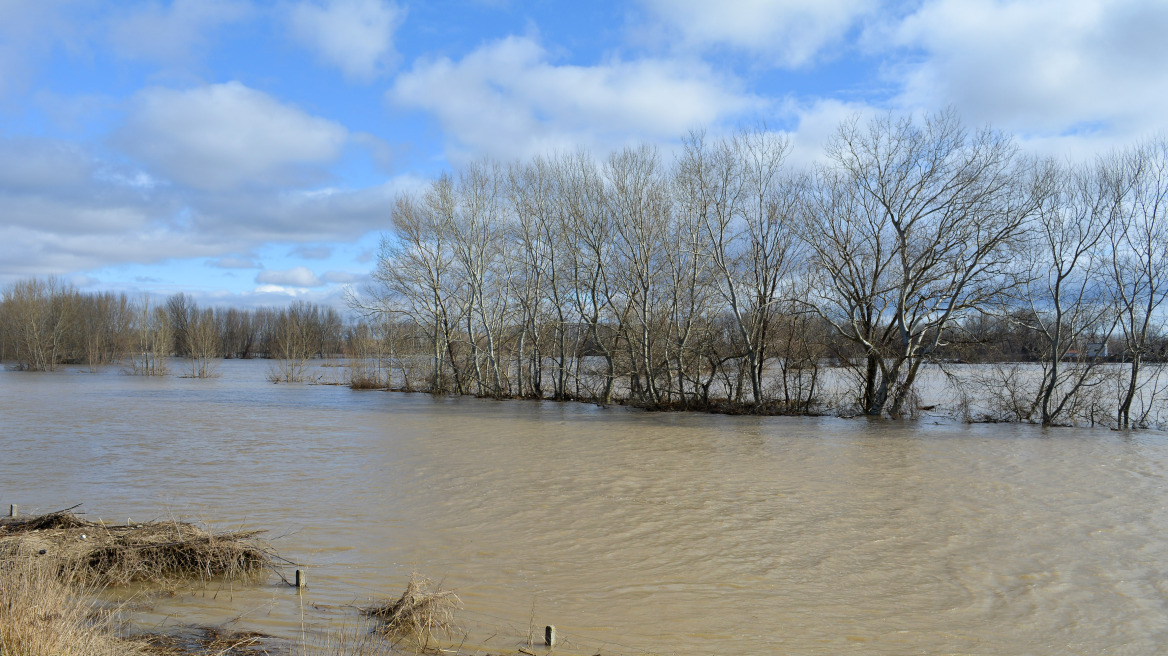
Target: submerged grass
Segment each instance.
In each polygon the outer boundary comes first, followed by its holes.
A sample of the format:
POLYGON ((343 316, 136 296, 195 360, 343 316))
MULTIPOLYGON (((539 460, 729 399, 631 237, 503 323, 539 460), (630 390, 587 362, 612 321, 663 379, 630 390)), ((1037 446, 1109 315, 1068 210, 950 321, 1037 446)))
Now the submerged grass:
POLYGON ((279 559, 269 545, 258 537, 263 531, 245 531, 214 533, 191 523, 176 521, 157 521, 119 525, 88 521, 67 510, 39 516, 0 519, 0 559, 37 559, 45 567, 55 569, 60 577, 95 585, 123 585, 131 582, 164 583, 190 579, 208 580, 217 577, 232 581, 255 581, 266 575, 279 559))

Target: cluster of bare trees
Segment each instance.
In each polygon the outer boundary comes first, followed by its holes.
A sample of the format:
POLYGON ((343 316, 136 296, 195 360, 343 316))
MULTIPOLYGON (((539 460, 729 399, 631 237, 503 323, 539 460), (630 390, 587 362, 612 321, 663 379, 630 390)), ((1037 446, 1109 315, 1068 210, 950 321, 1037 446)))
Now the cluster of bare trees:
POLYGON ((56 278, 19 280, 4 290, 0 302, 0 361, 15 362, 18 369, 48 372, 63 364, 81 364, 93 368, 126 363, 128 372, 144 375, 168 374, 167 360, 181 357, 194 377, 212 376, 218 359, 262 357, 278 360, 278 379, 288 381, 301 380, 308 359, 345 352, 343 319, 335 309, 297 300, 285 308, 242 309, 201 307, 189 296, 179 292, 158 303, 148 296, 133 299, 124 294, 82 292, 56 278))
POLYGON ((1143 422, 1158 383, 1168 240, 1168 140, 1152 141, 1088 163, 1062 163, 1023 155, 1008 136, 991 129, 967 131, 951 111, 916 119, 891 115, 841 124, 819 165, 801 171, 786 164, 790 144, 782 135, 760 129, 718 139, 692 134, 670 167, 651 146, 629 147, 599 162, 585 153, 555 155, 507 165, 484 161, 433 181, 423 193, 400 195, 393 208, 394 233, 383 240, 377 269, 364 304, 426 363, 413 362, 413 384, 433 392, 628 402, 653 408, 711 408, 760 412, 815 412, 831 400, 870 415, 902 416, 915 410, 922 366, 963 360, 992 363, 977 374, 1000 407, 1004 388, 1014 397, 1010 419, 1056 424, 1079 420, 1085 399, 1107 387, 1110 418, 1122 427, 1143 422), (1016 336, 1028 365, 1006 363, 988 339, 997 333, 1016 336))

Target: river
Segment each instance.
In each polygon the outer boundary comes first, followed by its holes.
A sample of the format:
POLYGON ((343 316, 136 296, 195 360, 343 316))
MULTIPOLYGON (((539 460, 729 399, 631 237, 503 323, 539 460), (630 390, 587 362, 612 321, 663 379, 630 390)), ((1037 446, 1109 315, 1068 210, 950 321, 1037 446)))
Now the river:
POLYGON ((227 361, 214 379, 132 377, 110 372, 0 373, 0 503, 43 512, 83 503, 87 518, 120 521, 180 516, 226 529, 264 528, 282 555, 306 564, 309 586, 301 596, 274 577, 265 583, 148 600, 142 622, 163 627, 189 621, 294 635, 301 627, 354 622, 353 606, 398 595, 414 570, 455 589, 464 603, 465 652, 515 650, 532 628, 555 623, 569 654, 1155 654, 1168 642, 1167 438, 1162 433, 907 421, 738 417, 650 413, 619 407, 454 398, 266 382, 266 363, 227 361))

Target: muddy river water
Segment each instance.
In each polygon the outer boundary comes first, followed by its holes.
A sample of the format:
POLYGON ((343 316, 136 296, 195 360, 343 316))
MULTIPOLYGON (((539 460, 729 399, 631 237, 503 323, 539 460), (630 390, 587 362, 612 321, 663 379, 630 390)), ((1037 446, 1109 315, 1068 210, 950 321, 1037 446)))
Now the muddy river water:
POLYGON ((265 528, 282 554, 307 565, 309 587, 301 596, 274 577, 260 585, 151 600, 143 621, 159 626, 195 621, 293 635, 301 626, 351 622, 354 605, 399 594, 413 570, 445 582, 465 603, 466 651, 515 649, 531 628, 555 623, 571 654, 1156 654, 1168 641, 1168 439, 1162 433, 1078 429, 1045 431, 1033 426, 658 414, 588 405, 439 398, 320 385, 271 385, 262 362, 225 362, 217 379, 145 378, 106 373, 0 374, 0 505, 45 512, 82 503, 87 517, 119 521, 181 516, 223 529, 265 528))

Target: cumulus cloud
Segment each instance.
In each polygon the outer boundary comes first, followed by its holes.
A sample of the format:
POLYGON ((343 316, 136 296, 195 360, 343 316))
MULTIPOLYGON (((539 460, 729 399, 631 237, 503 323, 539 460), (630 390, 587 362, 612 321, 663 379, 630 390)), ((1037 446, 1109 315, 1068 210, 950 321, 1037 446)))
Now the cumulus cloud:
POLYGON ((133 8, 112 19, 108 28, 108 36, 115 51, 124 57, 149 59, 166 62, 175 62, 190 58, 198 51, 206 49, 206 33, 213 28, 245 18, 250 12, 247 3, 229 0, 175 0, 168 5, 155 1, 133 8))
POLYGON ((874 0, 731 0, 719 2, 704 0, 641 0, 648 10, 687 46, 701 48, 722 47, 749 53, 783 67, 799 67, 815 61, 829 46, 839 44, 861 17, 873 11, 878 3, 874 0))
POLYGON ((862 120, 873 118, 880 110, 868 104, 857 102, 848 102, 831 99, 816 99, 808 101, 787 100, 779 113, 793 123, 793 129, 789 132, 791 149, 788 161, 791 165, 805 167, 824 162, 826 158, 826 146, 837 133, 841 124, 854 117, 858 117, 862 120))
POLYGON ((386 212, 397 192, 418 187, 423 181, 407 175, 369 188, 301 191, 256 188, 220 191, 203 191, 155 183, 149 175, 131 166, 106 160, 79 145, 47 138, 0 139, 0 280, 0 285, 25 276, 69 273, 128 263, 150 263, 173 259, 211 259, 212 266, 260 268, 253 260, 239 255, 268 242, 339 243, 387 228, 386 212))
MULTIPOLYGON (((388 228, 387 213, 397 192, 418 189, 425 182, 419 178, 407 176, 392 179, 380 185, 365 188, 298 191, 243 190, 234 192, 197 194, 191 200, 196 211, 192 221, 200 230, 251 244, 257 242, 337 242, 353 239, 370 231, 388 228)), ((239 251, 238 246, 230 251, 239 251)))
POLYGON ((287 270, 269 270, 261 271, 256 277, 256 283, 284 287, 318 287, 325 284, 316 274, 306 267, 298 266, 287 270))
POLYGON ((531 38, 511 37, 482 46, 457 62, 446 58, 419 60, 410 71, 399 74, 388 96, 398 106, 422 109, 434 114, 461 152, 452 153, 456 158, 486 154, 507 158, 583 146, 606 149, 634 140, 676 138, 691 128, 708 126, 759 108, 762 101, 739 90, 735 84, 713 73, 707 65, 693 61, 644 59, 633 61, 611 61, 593 66, 555 65, 544 48, 531 38))
POLYGON ((299 42, 316 52, 322 60, 337 67, 350 79, 368 81, 386 71, 394 62, 396 55, 393 45, 393 35, 405 17, 405 10, 394 3, 381 0, 328 0, 323 3, 315 1, 301 2, 293 8, 290 17, 292 34, 299 42))
POLYGON ((1036 0, 1032 2, 986 2, 978 0, 935 0, 925 3, 886 34, 893 44, 913 54, 892 71, 904 88, 898 102, 907 107, 957 106, 970 122, 987 122, 1021 134, 1041 137, 1087 135, 1102 133, 1127 140, 1153 129, 1168 128, 1163 108, 1168 101, 1168 55, 1163 47, 1163 35, 1168 33, 1168 4, 1138 0, 1036 0))
POLYGON ((130 118, 117 140, 126 151, 157 168, 177 182, 203 190, 221 190, 250 185, 292 184, 319 177, 321 166, 332 162, 340 155, 347 138, 347 130, 335 122, 315 117, 238 82, 230 82, 183 90, 151 88, 139 93, 134 101, 130 118))

